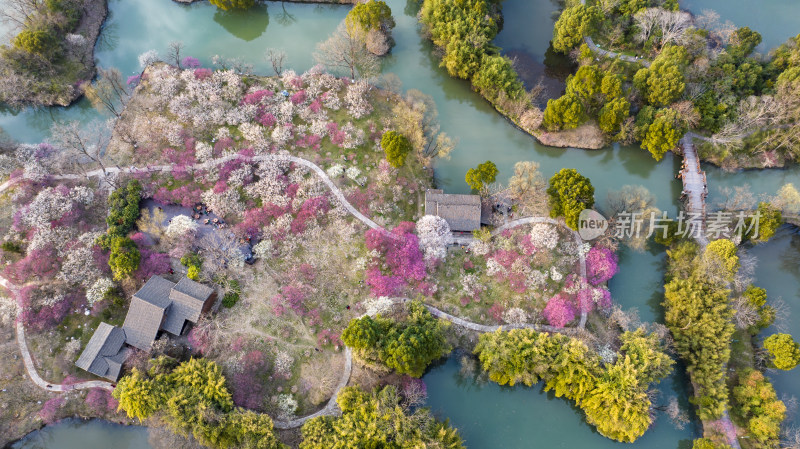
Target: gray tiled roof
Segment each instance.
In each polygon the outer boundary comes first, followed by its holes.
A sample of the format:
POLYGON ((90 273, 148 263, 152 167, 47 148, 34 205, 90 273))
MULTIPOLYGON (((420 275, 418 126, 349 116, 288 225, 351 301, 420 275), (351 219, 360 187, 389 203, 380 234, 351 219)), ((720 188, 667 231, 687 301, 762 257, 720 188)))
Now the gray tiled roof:
POLYGON ((170 305, 169 295, 174 283, 159 276, 153 276, 133 296, 123 327, 125 331, 128 345, 144 350, 148 350, 155 339, 164 319, 165 312, 170 305))
POLYGON ((159 276, 152 276, 141 289, 134 294, 134 297, 152 304, 164 309, 170 304, 169 295, 170 295, 170 291, 176 284, 159 276))
POLYGON ((182 328, 186 320, 196 323, 200 317, 206 301, 210 298, 213 293, 213 289, 204 285, 187 278, 182 278, 171 290, 169 296, 171 304, 167 312, 167 316, 164 325, 161 327, 166 331, 174 335, 180 335, 182 328))
POLYGON ((481 201, 479 196, 475 195, 451 194, 445 194, 440 190, 431 189, 426 191, 425 200, 425 214, 440 216, 446 220, 452 231, 472 231, 480 228, 481 220, 481 201))
POLYGON ((137 348, 144 350, 149 350, 156 337, 161 326, 166 309, 134 296, 129 309, 123 326, 128 344, 137 348))
POLYGON ((126 341, 126 335, 123 329, 111 325, 106 323, 101 323, 93 335, 76 362, 76 366, 99 376, 107 378, 114 381, 118 378, 122 363, 127 355, 127 349, 123 349, 123 345, 126 341))

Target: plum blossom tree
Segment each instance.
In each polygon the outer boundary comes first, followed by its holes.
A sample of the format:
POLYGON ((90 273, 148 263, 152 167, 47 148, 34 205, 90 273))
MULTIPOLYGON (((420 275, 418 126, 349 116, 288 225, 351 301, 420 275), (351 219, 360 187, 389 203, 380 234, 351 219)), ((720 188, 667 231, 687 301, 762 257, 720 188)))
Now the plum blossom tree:
POLYGON ((555 226, 547 223, 536 223, 531 226, 530 237, 531 235, 531 242, 535 248, 540 249, 551 250, 555 248, 559 241, 559 236, 558 231, 555 226))
POLYGON ((106 294, 114 288, 115 284, 110 279, 106 278, 98 278, 87 291, 86 294, 87 302, 90 307, 99 302, 103 300, 106 294))
POLYGON ((618 271, 618 259, 616 254, 610 249, 601 247, 592 247, 589 251, 585 258, 586 262, 587 278, 590 283, 595 286, 606 282, 614 276, 618 271))
POLYGON ((561 294, 558 294, 550 299, 542 313, 551 326, 562 328, 567 324, 575 319, 576 311, 573 304, 568 298, 561 294))
POLYGON ((362 79, 348 85, 345 97, 345 101, 348 111, 353 117, 358 119, 370 114, 372 112, 373 108, 366 97, 371 88, 370 84, 366 81, 362 79))
POLYGON ((332 71, 348 73, 353 80, 357 76, 364 77, 370 77, 379 71, 380 63, 378 57, 367 50, 366 45, 366 33, 356 27, 349 28, 343 22, 337 28, 329 39, 319 44, 314 55, 316 61, 332 71))
POLYGON ((172 238, 176 238, 184 236, 188 234, 194 234, 198 228, 198 224, 193 219, 186 215, 181 214, 172 218, 165 232, 168 237, 172 238))
POLYGON ((419 237, 420 247, 424 254, 426 261, 439 260, 445 259, 447 255, 447 247, 453 241, 448 222, 444 218, 433 215, 426 215, 419 219, 416 225, 416 230, 419 237))
POLYGON ((41 420, 46 424, 51 424, 55 422, 59 411, 62 407, 64 405, 64 401, 63 397, 59 396, 50 399, 44 403, 44 404, 38 415, 41 420))
POLYGON ((373 296, 395 296, 411 281, 422 281, 426 275, 425 264, 418 237, 411 232, 415 225, 410 222, 401 222, 388 236, 383 230, 371 229, 366 233, 366 244, 368 249, 377 253, 379 257, 375 258, 366 273, 366 282, 372 289, 373 296), (381 270, 381 266, 385 266, 385 270, 381 270))

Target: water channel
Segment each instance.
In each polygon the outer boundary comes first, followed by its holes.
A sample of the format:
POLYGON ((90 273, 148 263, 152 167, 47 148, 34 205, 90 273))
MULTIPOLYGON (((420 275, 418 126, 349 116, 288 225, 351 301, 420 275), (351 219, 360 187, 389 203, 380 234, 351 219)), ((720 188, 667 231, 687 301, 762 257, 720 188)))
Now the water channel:
MULTIPOLYGON (((676 215, 681 185, 674 177, 681 161, 669 153, 659 164, 638 147, 615 146, 593 151, 545 147, 514 127, 471 90, 466 82, 450 78, 433 55, 431 45, 418 32, 415 0, 388 0, 398 24, 393 33, 397 45, 384 63, 383 72, 396 74, 405 89, 417 89, 435 98, 442 130, 460 140, 450 159, 436 163, 436 182, 448 192, 467 193, 464 171, 490 158, 500 168, 499 180, 507 180, 517 161, 536 160, 546 178, 562 167, 576 168, 593 181, 598 205, 602 206, 608 192, 628 184, 644 185, 657 197, 657 207, 676 215)), ((110 14, 95 51, 101 67, 117 67, 126 76, 139 73, 138 55, 153 48, 164 54, 169 42, 179 40, 186 44, 183 54, 198 57, 207 67, 215 54, 252 63, 258 74, 272 71, 262 57, 266 48, 275 47, 287 51, 290 67, 300 72, 312 67, 315 44, 325 39, 345 16, 349 7, 273 2, 247 14, 221 13, 205 2, 182 6, 167 0, 109 0, 110 14)), ((470 448, 588 447, 601 448, 622 446, 598 435, 566 401, 548 396, 537 388, 504 388, 461 377, 458 357, 453 357, 427 374, 430 407, 460 429, 470 448)), ((495 43, 524 64, 527 83, 544 73, 550 77, 549 87, 558 95, 559 75, 544 66, 558 3, 553 0, 506 0, 503 4, 505 23, 495 43)), ((622 249, 619 274, 609 283, 615 300, 625 308, 636 307, 642 320, 660 320, 665 253, 658 248, 641 253, 622 249)), ((781 296, 794 311, 800 289, 800 238, 794 229, 786 226, 775 240, 752 251, 760 260, 757 283, 765 286, 772 297, 781 296)), ((749 25, 764 34, 765 46, 775 46, 800 30, 800 15, 791 0, 767 0, 760 2, 770 26, 756 18, 746 1, 696 0, 681 2, 694 12, 711 7, 738 25, 749 25)), ((46 139, 52 120, 78 120, 86 123, 103 118, 84 99, 71 107, 0 111, 0 129, 16 140, 35 143, 46 139)), ((755 193, 773 194, 787 181, 800 186, 800 168, 727 173, 707 165, 711 204, 721 198, 721 188, 749 184, 755 193)), ((136 429, 120 429, 92 421, 84 423, 73 422, 45 429, 59 445, 18 446, 25 449, 46 448, 72 449, 61 441, 60 435, 82 435, 75 448, 107 447, 97 442, 110 432, 117 447, 121 441, 130 441, 130 448, 148 447, 136 429)), ((679 431, 662 413, 649 433, 631 447, 662 448, 686 447, 698 431, 691 425, 679 431)), ((686 409, 683 374, 677 374, 660 384, 662 404, 671 396, 678 396, 686 409)), ((773 374, 779 393, 800 396, 800 381, 795 373, 773 374)), ((800 336, 800 327, 795 320, 792 330, 800 336)))

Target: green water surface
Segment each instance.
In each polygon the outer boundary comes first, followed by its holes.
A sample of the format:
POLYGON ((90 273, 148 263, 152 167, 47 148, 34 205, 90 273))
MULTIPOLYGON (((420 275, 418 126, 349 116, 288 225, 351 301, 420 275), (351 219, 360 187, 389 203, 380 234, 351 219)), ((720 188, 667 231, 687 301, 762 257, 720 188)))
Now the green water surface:
MULTIPOLYGON (((396 74, 405 89, 417 89, 435 98, 443 131, 460 140, 450 159, 436 162, 436 182, 448 192, 467 193, 464 171, 486 160, 495 161, 500 171, 498 180, 507 181, 517 161, 538 161, 546 178, 562 167, 576 168, 593 181, 598 205, 602 206, 608 192, 628 184, 643 184, 657 197, 657 206, 675 215, 681 186, 674 177, 681 161, 670 153, 658 164, 640 147, 615 146, 593 151, 545 147, 513 126, 470 89, 468 83, 451 78, 438 64, 430 43, 419 34, 415 0, 388 0, 398 24, 393 33, 397 45, 384 61, 383 72, 396 74)), ((182 6, 168 0, 109 0, 110 15, 97 46, 96 57, 101 67, 118 67, 126 77, 141 71, 136 56, 153 48, 164 54, 170 41, 184 41, 183 55, 197 57, 207 67, 214 55, 240 58, 254 65, 257 73, 269 74, 271 70, 262 55, 270 46, 288 52, 288 65, 299 72, 314 66, 312 54, 317 43, 325 39, 345 16, 350 7, 273 2, 250 13, 221 13, 205 2, 182 6)), ((426 375, 430 396, 429 404, 442 417, 449 417, 466 438, 469 448, 601 448, 621 446, 595 433, 569 403, 540 392, 538 388, 501 388, 458 378, 458 359, 452 358, 426 375)), ((534 75, 559 76, 545 71, 552 26, 558 4, 550 0, 506 0, 503 4, 505 25, 496 42, 506 53, 524 62, 534 75)), ((663 315, 659 304, 663 290, 664 253, 659 247, 641 254, 623 248, 620 254, 620 273, 609 283, 615 300, 625 308, 636 307, 642 320, 657 320, 663 315)), ((800 281, 796 260, 800 246, 797 236, 788 230, 775 241, 754 250, 762 261, 758 281, 767 283, 770 294, 779 294, 789 303, 796 302, 800 281)), ((52 120, 79 120, 85 122, 104 118, 83 100, 68 108, 45 108, 0 112, 0 127, 10 136, 26 143, 45 140, 52 120)), ((774 194, 785 181, 800 185, 799 169, 726 172, 707 166, 711 203, 720 199, 720 188, 748 184, 757 193, 774 194)), ((93 445, 109 431, 120 441, 139 441, 135 430, 117 430, 90 422, 46 429, 56 435, 78 435, 76 445, 19 446, 65 449, 103 447, 93 445)), ((678 431, 665 416, 659 415, 653 430, 630 448, 685 448, 697 432, 692 425, 678 431)), ((678 396, 687 410, 684 376, 680 373, 660 384, 662 405, 671 396, 678 396)), ((766 38, 784 20, 800 32, 800 14, 787 15, 785 8, 776 14, 776 22, 755 27, 765 35, 765 43, 790 36, 766 38)), ((774 376, 780 393, 800 392, 800 380, 791 374, 774 376)), ((795 0, 766 0, 757 3, 792 8, 795 0)))

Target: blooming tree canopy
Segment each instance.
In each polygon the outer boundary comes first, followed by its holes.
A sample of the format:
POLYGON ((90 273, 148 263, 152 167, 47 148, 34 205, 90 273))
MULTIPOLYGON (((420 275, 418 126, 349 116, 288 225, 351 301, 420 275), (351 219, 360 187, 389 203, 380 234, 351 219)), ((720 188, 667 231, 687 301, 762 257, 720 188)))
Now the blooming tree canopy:
POLYGON ((417 221, 416 229, 419 239, 420 248, 423 252, 427 262, 436 259, 442 260, 446 258, 447 252, 447 247, 453 241, 448 222, 444 218, 433 215, 425 215, 417 221))

